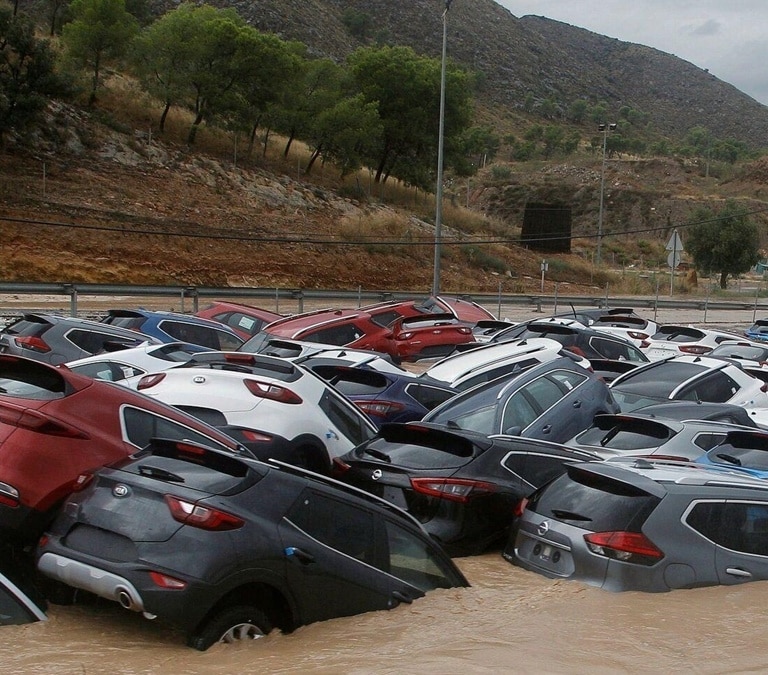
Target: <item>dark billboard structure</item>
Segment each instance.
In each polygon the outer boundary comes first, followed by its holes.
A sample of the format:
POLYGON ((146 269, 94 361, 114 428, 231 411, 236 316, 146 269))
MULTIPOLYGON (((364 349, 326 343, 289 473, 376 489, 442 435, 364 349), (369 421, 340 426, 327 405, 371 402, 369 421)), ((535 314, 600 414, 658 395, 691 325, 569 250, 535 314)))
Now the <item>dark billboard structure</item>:
POLYGON ((521 237, 522 245, 532 250, 554 253, 571 253, 571 246, 572 215, 570 206, 560 203, 551 204, 535 202, 526 203, 523 221, 521 237))

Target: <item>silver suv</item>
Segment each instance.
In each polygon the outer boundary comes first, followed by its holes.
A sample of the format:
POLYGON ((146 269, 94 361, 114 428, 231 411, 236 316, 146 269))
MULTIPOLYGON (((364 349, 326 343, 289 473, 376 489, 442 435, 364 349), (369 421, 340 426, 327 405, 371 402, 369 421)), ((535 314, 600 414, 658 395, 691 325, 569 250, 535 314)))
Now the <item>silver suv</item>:
POLYGON ((680 462, 653 462, 643 459, 572 464, 565 474, 538 490, 523 504, 503 555, 510 562, 552 578, 572 579, 609 590, 666 591, 673 589, 725 584, 730 585, 768 579, 768 481, 727 470, 680 462))

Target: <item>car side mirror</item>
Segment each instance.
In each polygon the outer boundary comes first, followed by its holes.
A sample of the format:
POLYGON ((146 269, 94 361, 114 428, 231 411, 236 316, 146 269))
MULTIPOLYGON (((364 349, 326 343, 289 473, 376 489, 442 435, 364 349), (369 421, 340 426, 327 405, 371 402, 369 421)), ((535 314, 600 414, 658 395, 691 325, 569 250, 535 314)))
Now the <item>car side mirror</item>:
POLYGON ((520 435, 522 431, 522 427, 518 425, 510 427, 508 427, 504 432, 505 435, 509 435, 518 436, 520 435))

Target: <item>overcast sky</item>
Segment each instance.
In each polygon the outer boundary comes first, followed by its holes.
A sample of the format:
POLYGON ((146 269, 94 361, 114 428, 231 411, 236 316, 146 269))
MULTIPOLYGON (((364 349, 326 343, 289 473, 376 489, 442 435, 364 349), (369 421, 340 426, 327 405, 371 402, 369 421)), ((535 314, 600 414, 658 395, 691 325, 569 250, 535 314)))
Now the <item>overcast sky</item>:
POLYGON ((606 36, 655 48, 683 59, 709 71, 718 78, 733 85, 762 103, 768 105, 768 0, 495 0, 518 18, 525 15, 539 15, 586 29, 606 36))

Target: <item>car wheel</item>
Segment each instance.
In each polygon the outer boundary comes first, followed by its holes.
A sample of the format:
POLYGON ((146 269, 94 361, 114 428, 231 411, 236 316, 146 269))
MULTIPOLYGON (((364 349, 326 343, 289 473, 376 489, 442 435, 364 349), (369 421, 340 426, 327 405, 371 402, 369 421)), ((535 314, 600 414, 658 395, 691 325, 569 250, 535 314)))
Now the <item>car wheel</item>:
POLYGON ((197 650, 204 651, 216 643, 232 643, 247 640, 254 640, 266 636, 272 629, 271 622, 264 612, 254 606, 235 606, 226 608, 214 615, 203 625, 201 629, 188 637, 187 644, 197 650))

